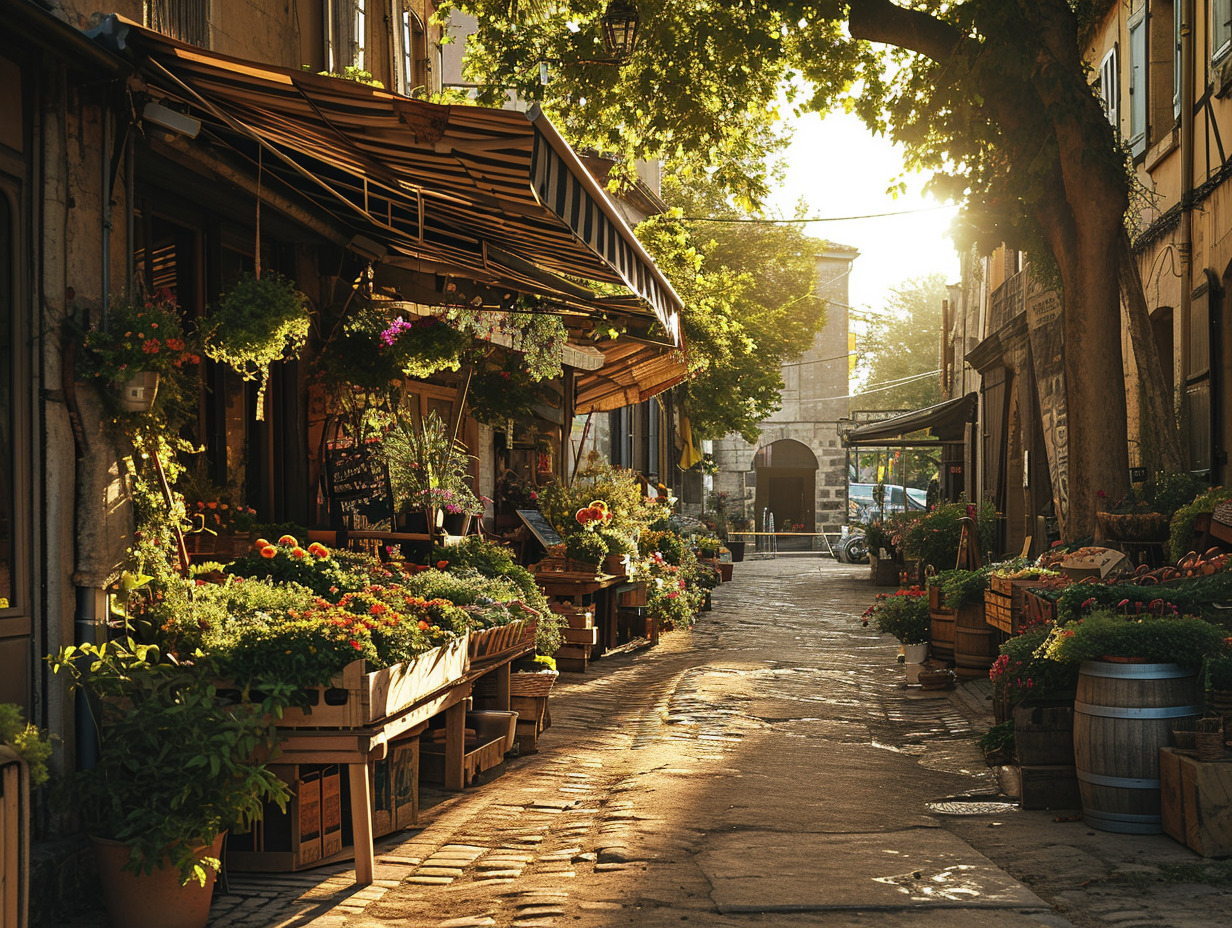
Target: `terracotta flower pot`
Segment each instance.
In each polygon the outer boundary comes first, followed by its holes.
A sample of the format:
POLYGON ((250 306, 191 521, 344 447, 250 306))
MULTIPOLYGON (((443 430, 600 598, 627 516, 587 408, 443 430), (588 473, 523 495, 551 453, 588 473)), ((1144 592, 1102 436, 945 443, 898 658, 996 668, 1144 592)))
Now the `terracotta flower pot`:
MULTIPOLYGON (((107 909, 112 924, 126 928, 205 928, 208 921, 212 894, 216 873, 207 868, 208 874, 204 887, 194 879, 181 886, 179 870, 165 860, 149 874, 138 874, 123 868, 130 856, 130 846, 118 842, 91 836, 107 909)), ((225 834, 217 835, 212 848, 201 848, 202 856, 219 858, 225 834)))

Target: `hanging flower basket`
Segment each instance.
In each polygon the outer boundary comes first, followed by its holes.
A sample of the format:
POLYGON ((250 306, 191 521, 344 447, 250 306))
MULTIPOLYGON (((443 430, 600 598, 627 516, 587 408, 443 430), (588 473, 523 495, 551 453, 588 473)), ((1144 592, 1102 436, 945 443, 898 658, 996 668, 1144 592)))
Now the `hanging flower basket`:
POLYGON ((125 381, 118 381, 114 384, 118 405, 123 411, 140 413, 150 411, 154 405, 161 375, 156 371, 141 371, 125 381))

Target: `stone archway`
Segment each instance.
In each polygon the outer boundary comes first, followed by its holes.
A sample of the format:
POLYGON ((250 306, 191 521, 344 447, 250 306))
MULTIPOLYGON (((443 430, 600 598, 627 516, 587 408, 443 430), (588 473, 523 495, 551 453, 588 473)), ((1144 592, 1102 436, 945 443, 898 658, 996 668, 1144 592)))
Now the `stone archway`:
MULTIPOLYGON (((786 526, 793 526, 794 530, 811 533, 816 531, 816 476, 818 468, 817 458, 808 446, 794 439, 780 439, 762 447, 754 454, 753 465, 756 475, 755 514, 760 527, 767 511, 774 513, 776 529, 780 532, 790 530, 786 526)), ((799 539, 804 548, 810 548, 812 539, 799 539)))

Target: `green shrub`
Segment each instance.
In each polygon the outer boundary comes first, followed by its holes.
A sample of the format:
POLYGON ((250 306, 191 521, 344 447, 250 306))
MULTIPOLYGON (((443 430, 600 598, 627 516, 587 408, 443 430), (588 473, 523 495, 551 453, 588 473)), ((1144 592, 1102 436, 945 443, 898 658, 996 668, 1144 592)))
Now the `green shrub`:
POLYGON ((976 506, 963 501, 953 503, 943 503, 919 517, 904 522, 902 532, 904 553, 908 558, 916 558, 939 569, 953 569, 957 562, 963 520, 974 510, 978 536, 972 540, 980 554, 990 551, 994 543, 995 521, 995 509, 989 501, 976 506))
POLYGON ((1103 610, 1053 629, 1044 647, 1044 654, 1050 658, 1067 663, 1099 660, 1104 656, 1144 659, 1152 663, 1173 663, 1190 668, 1198 668, 1209 655, 1218 653, 1223 648, 1224 630, 1200 618, 1191 616, 1152 618, 1124 617, 1103 610))
POLYGON ((1173 561, 1178 561, 1191 551, 1195 542, 1194 527, 1197 516, 1202 513, 1213 513, 1219 503, 1232 499, 1232 488, 1214 487, 1199 495, 1186 505, 1181 506, 1173 516, 1170 527, 1169 548, 1170 556, 1173 561))

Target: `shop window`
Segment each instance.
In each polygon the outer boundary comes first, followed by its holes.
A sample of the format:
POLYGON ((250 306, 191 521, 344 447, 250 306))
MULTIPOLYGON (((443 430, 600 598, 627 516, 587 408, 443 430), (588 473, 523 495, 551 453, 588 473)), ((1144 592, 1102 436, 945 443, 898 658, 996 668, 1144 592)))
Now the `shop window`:
POLYGON ((147 5, 147 25, 153 30, 181 41, 201 47, 210 47, 209 27, 210 0, 151 0, 147 5))

